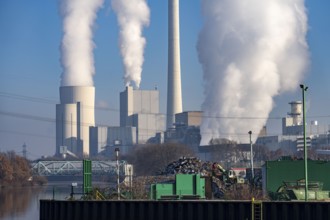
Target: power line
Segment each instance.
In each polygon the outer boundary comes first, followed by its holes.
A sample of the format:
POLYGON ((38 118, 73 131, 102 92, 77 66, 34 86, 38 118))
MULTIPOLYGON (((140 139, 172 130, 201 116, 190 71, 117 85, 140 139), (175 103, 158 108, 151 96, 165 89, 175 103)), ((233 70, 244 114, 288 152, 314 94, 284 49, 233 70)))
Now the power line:
POLYGON ((56 104, 57 102, 56 100, 52 100, 43 98, 33 97, 21 95, 11 93, 1 92, 0 93, 0 97, 15 99, 26 101, 35 102, 51 104, 56 104))
MULTIPOLYGON (((2 92, 0 92, 0 97, 8 98, 13 99, 21 100, 31 102, 33 102, 42 103, 55 105, 60 103, 56 100, 47 99, 43 98, 27 96, 10 93, 2 92)), ((89 106, 83 105, 84 108, 93 108, 97 110, 110 111, 115 111, 119 112, 119 109, 111 108, 107 107, 93 106, 89 106)))
POLYGON ((55 137, 53 136, 49 136, 37 134, 28 133, 16 131, 8 130, 0 130, 1 133, 7 133, 14 134, 23 135, 37 137, 42 138, 55 139, 55 137))
POLYGON ((55 119, 43 117, 31 115, 19 113, 17 113, 2 111, 0 109, 0 115, 3 115, 13 117, 19 118, 28 119, 39 121, 51 122, 51 123, 55 122, 55 119))
MULTIPOLYGON (((273 117, 248 116, 237 116, 233 115, 225 116, 205 115, 204 113, 201 117, 202 118, 215 119, 236 120, 281 120, 286 117, 275 116, 273 117)), ((17 94, 2 92, 0 92, 0 97, 10 98, 15 99, 33 102, 36 102, 50 104, 56 105, 54 104, 59 104, 58 101, 54 100, 36 97, 26 96, 17 94)), ((120 112, 120 110, 115 108, 104 107, 94 106, 90 106, 82 105, 83 108, 90 109, 115 112, 120 112)), ((306 118, 330 118, 330 115, 308 115, 310 116, 306 116, 306 118)), ((167 116, 166 114, 162 113, 146 113, 140 112, 143 114, 150 115, 154 115, 167 116)), ((201 116, 190 116, 193 117, 199 117, 201 116)))

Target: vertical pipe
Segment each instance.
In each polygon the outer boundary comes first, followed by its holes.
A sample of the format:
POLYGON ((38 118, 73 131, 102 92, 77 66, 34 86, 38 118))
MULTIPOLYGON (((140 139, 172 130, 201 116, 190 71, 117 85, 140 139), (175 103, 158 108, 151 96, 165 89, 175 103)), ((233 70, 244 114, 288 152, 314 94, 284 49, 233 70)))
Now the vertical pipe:
POLYGON ((179 19, 179 0, 168 0, 168 77, 167 100, 167 128, 172 128, 175 121, 175 114, 182 112, 182 103, 181 80, 180 52, 180 42, 179 19))
POLYGON ((71 184, 71 188, 70 199, 73 200, 74 192, 73 184, 71 184))
POLYGON ((132 184, 132 172, 130 164, 128 170, 129 168, 129 179, 130 193, 130 198, 133 199, 133 195, 132 184))
POLYGON ((254 176, 254 169, 253 160, 253 156, 252 141, 252 136, 251 138, 252 134, 252 131, 247 132, 249 133, 250 139, 250 154, 251 168, 252 176, 252 180, 251 180, 253 184, 254 176))
POLYGON ((70 114, 71 118, 70 121, 71 119, 71 139, 70 137, 71 141, 70 151, 75 153, 76 154, 78 153, 72 150, 74 149, 73 146, 73 120, 72 113, 70 114))
POLYGON ((305 201, 308 201, 308 171, 307 158, 307 154, 306 137, 306 118, 305 101, 305 91, 307 91, 308 87, 304 87, 306 86, 302 84, 300 86, 302 90, 303 108, 303 129, 304 147, 304 161, 305 179, 305 201))
POLYGON ((61 125, 62 129, 61 127, 61 134, 62 132, 61 136, 62 135, 61 139, 62 145, 60 146, 64 146, 64 122, 65 124, 64 118, 63 109, 61 115, 62 116, 62 120, 61 125))
POLYGON ((119 176, 119 148, 117 148, 115 149, 116 155, 117 171, 117 199, 120 200, 120 187, 119 183, 120 185, 119 176))

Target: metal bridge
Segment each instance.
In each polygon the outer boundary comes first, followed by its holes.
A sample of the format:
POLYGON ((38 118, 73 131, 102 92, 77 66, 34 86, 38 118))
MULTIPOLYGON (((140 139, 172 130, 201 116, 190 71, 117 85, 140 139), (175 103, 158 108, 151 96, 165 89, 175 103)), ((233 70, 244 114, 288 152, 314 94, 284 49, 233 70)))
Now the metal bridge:
MULTIPOLYGON (((83 175, 83 161, 40 161, 31 163, 33 173, 42 176, 74 176, 83 175)), ((117 166, 116 161, 92 161, 92 171, 93 175, 116 175, 117 171, 117 166)), ((124 161, 119 161, 119 173, 124 176, 128 175, 132 175, 132 166, 124 161)))

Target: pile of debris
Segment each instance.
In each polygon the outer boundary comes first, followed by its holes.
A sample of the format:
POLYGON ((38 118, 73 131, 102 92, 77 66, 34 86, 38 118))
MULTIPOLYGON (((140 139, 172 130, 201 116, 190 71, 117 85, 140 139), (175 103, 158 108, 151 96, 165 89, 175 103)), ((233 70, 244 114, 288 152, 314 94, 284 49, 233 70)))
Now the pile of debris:
POLYGON ((211 172, 212 163, 210 162, 203 162, 199 159, 195 157, 181 157, 180 159, 171 163, 166 166, 164 170, 162 170, 157 174, 160 175, 164 175, 185 174, 200 174, 203 176, 210 175, 212 171, 211 172))
POLYGON ((203 162, 199 159, 195 157, 181 157, 180 159, 171 163, 166 166, 164 170, 161 171, 157 174, 161 175, 165 175, 186 174, 199 174, 202 176, 207 176, 212 177, 212 190, 214 198, 218 198, 220 199, 224 198, 225 190, 226 192, 226 187, 224 183, 217 178, 213 176, 212 175, 212 166, 213 162, 203 162))

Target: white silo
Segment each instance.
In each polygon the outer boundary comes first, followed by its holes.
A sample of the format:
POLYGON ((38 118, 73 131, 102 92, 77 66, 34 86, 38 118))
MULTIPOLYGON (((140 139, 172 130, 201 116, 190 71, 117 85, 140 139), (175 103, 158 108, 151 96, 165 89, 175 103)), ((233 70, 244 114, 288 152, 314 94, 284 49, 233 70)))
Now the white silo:
POLYGON ((180 54, 180 42, 179 19, 179 0, 169 0, 168 5, 168 77, 167 100, 167 128, 172 128, 175 121, 175 113, 182 113, 182 102, 181 79, 180 54))
POLYGON ((95 115, 94 111, 95 97, 95 88, 91 86, 64 86, 60 88, 60 103, 56 107, 56 154, 59 154, 60 146, 67 146, 68 150, 78 155, 89 155, 89 126, 95 126, 95 115))

